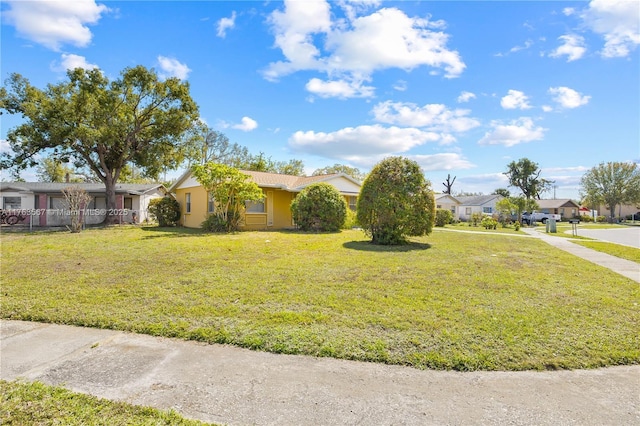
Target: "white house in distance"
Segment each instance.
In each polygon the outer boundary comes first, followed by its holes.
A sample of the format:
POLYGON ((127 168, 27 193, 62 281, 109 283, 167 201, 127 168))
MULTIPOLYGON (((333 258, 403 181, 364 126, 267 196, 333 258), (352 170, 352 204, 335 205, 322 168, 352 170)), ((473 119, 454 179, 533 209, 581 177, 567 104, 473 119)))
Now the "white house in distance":
MULTIPOLYGON (((79 187, 83 189, 93 198, 86 208, 92 212, 85 215, 85 224, 100 224, 106 217, 106 197, 104 184, 98 183, 69 183, 35 182, 0 182, 0 207, 4 210, 20 213, 25 217, 20 223, 36 226, 62 226, 70 223, 70 217, 64 213, 65 208, 62 190, 68 187, 79 187)), ((152 199, 164 197, 168 192, 162 184, 123 184, 116 184, 116 211, 120 223, 132 223, 134 212, 138 223, 147 220, 149 203, 152 199)))
POLYGON ((496 212, 496 203, 503 198, 501 195, 494 194, 490 195, 464 196, 453 196, 449 194, 435 194, 436 208, 443 208, 451 211, 456 219, 463 221, 468 221, 474 213, 492 214, 496 212))

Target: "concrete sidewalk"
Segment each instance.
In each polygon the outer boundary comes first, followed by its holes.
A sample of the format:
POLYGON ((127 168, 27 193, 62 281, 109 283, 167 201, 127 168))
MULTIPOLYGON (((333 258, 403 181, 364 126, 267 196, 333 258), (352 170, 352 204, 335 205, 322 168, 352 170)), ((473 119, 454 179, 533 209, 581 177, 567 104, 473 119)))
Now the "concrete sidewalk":
POLYGON ((523 231, 529 235, 539 238, 551 245, 579 257, 609 269, 619 274, 640 283, 640 265, 634 262, 594 250, 588 248, 574 243, 567 238, 549 235, 531 228, 522 228, 523 231))
POLYGON ((106 398, 164 409, 174 409, 189 418, 232 425, 504 425, 640 425, 640 366, 627 366, 593 370, 538 372, 475 372, 467 373, 418 370, 404 367, 312 357, 279 355, 219 345, 212 345, 104 330, 15 321, 0 321, 0 377, 5 380, 35 380, 106 398))

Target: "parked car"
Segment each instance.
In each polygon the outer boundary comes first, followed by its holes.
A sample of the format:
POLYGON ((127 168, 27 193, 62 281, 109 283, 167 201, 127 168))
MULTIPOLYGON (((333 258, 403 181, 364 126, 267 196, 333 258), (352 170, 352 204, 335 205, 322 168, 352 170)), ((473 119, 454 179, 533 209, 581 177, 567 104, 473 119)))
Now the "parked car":
POLYGON ((522 221, 527 224, 531 224, 533 222, 539 222, 546 223, 547 220, 552 219, 556 220, 557 222, 561 222, 561 215, 557 214, 552 214, 540 212, 532 211, 534 212, 523 212, 522 217, 522 221))

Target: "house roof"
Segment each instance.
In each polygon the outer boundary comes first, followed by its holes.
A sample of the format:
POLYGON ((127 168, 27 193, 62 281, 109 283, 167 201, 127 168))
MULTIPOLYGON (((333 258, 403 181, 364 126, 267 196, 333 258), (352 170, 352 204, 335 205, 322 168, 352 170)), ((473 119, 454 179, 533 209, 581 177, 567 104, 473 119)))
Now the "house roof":
MULTIPOLYGON (((72 186, 78 186, 89 193, 105 193, 105 186, 101 183, 77 183, 43 182, 0 182, 0 191, 15 190, 13 191, 32 193, 51 193, 60 192, 65 188, 72 186)), ((116 184, 116 193, 124 193, 134 195, 140 195, 156 189, 161 188, 166 190, 162 184, 133 184, 123 183, 121 184, 116 184)))
MULTIPOLYGON (((250 176, 253 181, 260 187, 268 187, 281 189, 292 192, 298 192, 313 183, 324 182, 337 178, 344 178, 361 187, 361 183, 347 174, 341 173, 330 174, 314 176, 297 176, 257 171, 239 170, 243 173, 250 176)), ((187 170, 168 190, 172 192, 191 175, 191 171, 187 170)))
POLYGON ((537 204, 538 204, 539 208, 544 209, 555 208, 568 207, 579 208, 580 206, 579 204, 570 199, 545 199, 541 200, 536 200, 537 204))
POLYGON ((449 194, 443 193, 439 193, 441 194, 435 194, 435 199, 438 201, 440 201, 446 198, 448 198, 452 200, 452 201, 456 203, 460 203, 460 201, 455 197, 449 194))
POLYGON ((454 197, 459 201, 462 206, 479 206, 487 204, 493 201, 498 201, 504 197, 500 196, 502 195, 493 194, 489 195, 469 196, 460 196, 454 197))

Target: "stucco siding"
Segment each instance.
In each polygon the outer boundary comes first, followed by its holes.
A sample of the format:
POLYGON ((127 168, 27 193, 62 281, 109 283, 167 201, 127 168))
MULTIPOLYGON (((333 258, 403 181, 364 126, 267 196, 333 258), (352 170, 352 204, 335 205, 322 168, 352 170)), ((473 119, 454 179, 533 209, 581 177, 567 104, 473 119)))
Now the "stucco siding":
POLYGON ((292 215, 291 213, 290 206, 296 194, 280 190, 274 190, 273 199, 273 211, 274 215, 273 222, 273 228, 278 229, 289 228, 293 227, 292 215))
POLYGON ((207 210, 208 204, 207 193, 201 185, 197 187, 192 187, 180 188, 176 190, 176 198, 180 205, 181 215, 180 224, 186 227, 193 228, 199 228, 204 220, 207 218, 207 210), (190 194, 190 212, 187 212, 187 194, 190 194))

